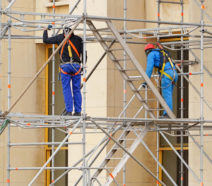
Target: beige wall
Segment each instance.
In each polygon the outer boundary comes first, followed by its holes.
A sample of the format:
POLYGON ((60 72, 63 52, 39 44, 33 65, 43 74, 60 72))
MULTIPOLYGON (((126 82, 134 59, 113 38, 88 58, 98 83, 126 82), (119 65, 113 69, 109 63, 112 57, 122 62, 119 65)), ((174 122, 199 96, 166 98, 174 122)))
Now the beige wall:
MULTIPOLYGON (((109 59, 105 58, 87 83, 86 104, 86 111, 89 116, 118 116, 122 108, 123 91, 122 89, 123 81, 119 73, 109 59)), ((45 61, 45 46, 41 44, 42 40, 12 40, 12 86, 11 90, 12 94, 11 101, 13 103, 19 94, 45 61)), ((15 107, 12 112, 19 112, 27 114, 45 114, 45 75, 43 72, 34 84, 15 107)), ((40 147, 12 147, 11 156, 11 167, 39 166, 43 165, 45 158, 45 153, 44 148, 40 147)), ((123 0, 88 0, 87 3, 88 14, 91 15, 117 17, 123 17, 123 0)), ((157 20, 157 4, 155 0, 132 0, 127 2, 127 17, 132 18, 153 20, 157 20)), ((155 180, 150 176, 131 159, 127 164, 127 181, 126 185, 135 186, 149 186, 155 184, 155 180)), ((12 128, 11 133, 11 142, 35 142, 44 141, 44 131, 39 129, 35 130, 26 130, 19 128, 12 128)), ((1 94, 1 110, 7 110, 7 74, 8 70, 7 63, 8 58, 7 49, 8 47, 7 40, 2 40, 2 46, 1 85, 2 89, 1 94)), ((25 11, 52 12, 51 4, 48 0, 30 1, 19 0, 14 3, 13 10, 25 11)), ((7 149, 7 130, 0 136, 0 169, 0 185, 6 185, 7 149)), ((161 7, 161 21, 181 21, 180 8, 175 8, 179 5, 162 4, 161 7)), ((20 186, 27 185, 37 171, 12 171, 11 176, 11 185, 20 186)), ((90 43, 86 45, 88 53, 87 72, 89 72, 103 53, 101 46, 95 43, 90 43)), ((184 21, 198 22, 199 18, 199 8, 191 1, 185 0, 184 12, 184 21)), ((156 164, 142 146, 139 146, 134 153, 137 158, 156 174, 156 164)), ((189 140, 189 164, 198 176, 199 174, 199 149, 189 140)), ((200 113, 199 106, 199 98, 190 87, 189 96, 189 110, 191 118, 199 117, 200 113)), ((69 166, 72 166, 79 156, 82 156, 82 145, 77 146, 69 146, 69 166)), ((67 13, 77 1, 65 1, 61 0, 56 3, 56 13, 67 13)), ((146 59, 144 54, 142 45, 130 45, 130 48, 144 68, 146 59)), ((204 177, 206 186, 211 185, 211 175, 212 167, 205 158, 204 161, 204 177)), ((86 136, 87 147, 86 151, 92 148, 96 143, 102 139, 102 134, 96 135, 92 134, 86 136)), ((150 133, 145 137, 145 141, 153 152, 156 153, 156 137, 154 133, 150 133)), ((155 24, 133 23, 127 23, 127 29, 146 28, 152 28, 158 26, 155 24)), ((205 81, 204 93, 209 103, 212 103, 210 95, 210 79, 208 75, 204 75, 205 81)), ((210 63, 211 55, 210 49, 205 49, 204 62, 208 69, 212 68, 210 63)), ((212 152, 210 147, 212 142, 212 137, 204 137, 205 150, 210 156, 212 152)), ((69 176, 69 185, 73 185, 81 171, 73 171, 69 176)), ((127 112, 127 116, 132 117, 140 106, 135 102, 127 112)), ((79 142, 83 137, 79 135, 72 135, 69 140, 72 142, 79 142)), ((204 110, 204 118, 210 119, 211 112, 205 105, 204 110)), ((199 76, 191 77, 191 81, 199 88, 199 76)), ((44 185, 44 173, 38 179, 35 185, 44 185)), ((81 15, 83 8, 82 1, 74 13, 81 15)), ((199 185, 190 174, 189 176, 189 185, 199 185)), ((119 29, 123 29, 123 23, 119 22, 114 22, 115 26, 119 29)), ((199 65, 190 67, 191 71, 195 72, 199 71, 199 65)), ((208 1, 206 3, 207 11, 212 7, 212 2, 208 1)), ((127 100, 132 97, 129 88, 127 88, 127 100)), ((120 173, 116 179, 121 182, 122 178, 120 173)), ((22 33, 17 30, 12 30, 13 34, 22 33)), ((4 7, 8 4, 5 0, 2 3, 4 7)), ((104 150, 100 159, 104 157, 106 153, 104 150)), ((112 160, 110 165, 115 165, 112 160)), ((102 22, 97 25, 102 26, 102 22)), ((199 142, 199 137, 195 139, 199 142)))
MULTIPOLYGON (((34 40, 20 40, 16 39, 12 40, 11 63, 11 104, 13 104, 16 99, 29 81, 30 81, 41 66, 45 57, 45 53, 37 54, 37 49, 40 50, 36 46, 34 40)), ((11 112, 15 112, 27 114, 44 114, 45 108, 45 77, 43 72, 37 80, 14 108, 11 112)), ((11 167, 31 167, 42 166, 45 158, 44 147, 11 147, 11 159, 10 163, 11 167)), ((44 141, 44 130, 40 129, 34 129, 28 130, 16 127, 11 129, 11 135, 10 142, 13 143, 39 142, 44 141)), ((1 61, 2 59, 1 72, 1 110, 6 111, 8 106, 7 95, 8 88, 7 87, 8 57, 8 40, 2 40, 1 61)), ((7 128, 0 137, 1 144, 0 145, 0 185, 4 186, 6 185, 7 175, 6 168, 7 170, 7 128)), ((20 170, 16 171, 11 171, 11 186, 20 186, 27 185, 31 180, 37 171, 23 171, 20 170)), ((15 2, 12 10, 25 11, 29 11, 34 12, 35 8, 35 1, 31 0, 27 1, 22 0, 15 2)), ((35 185, 44 185, 45 180, 43 174, 35 181, 35 185)), ((12 34, 23 34, 22 32, 12 28, 12 34)), ((3 1, 3 7, 7 6, 7 1, 3 1)), ((7 17, 4 16, 2 20, 7 21, 7 17)), ((25 33, 25 35, 32 35, 35 33, 25 33)))
MULTIPOLYGON (((181 6, 176 4, 165 3, 161 3, 160 6, 160 19, 161 21, 172 22, 180 22, 181 20, 181 6)), ((157 1, 153 0, 146 0, 145 3, 145 18, 149 20, 157 20, 158 18, 158 5, 157 1)), ((188 20, 189 15, 188 6, 190 1, 188 0, 183 0, 184 6, 184 22, 187 22, 188 20)), ((157 23, 146 23, 146 27, 151 28, 157 27, 157 23)), ((177 0, 176 0, 172 0, 172 2, 181 2, 177 0)), ((163 27, 166 26, 171 26, 169 25, 163 25, 163 27)))
MULTIPOLYGON (((12 103, 19 94, 45 61, 45 46, 41 44, 42 40, 13 40, 12 45, 12 103), (25 51, 24 56, 23 51, 25 51)), ((102 116, 106 116, 106 60, 105 58, 92 77, 93 84, 87 82, 87 90, 88 92, 86 101, 87 103, 87 111, 88 115, 102 116)), ((13 112, 19 112, 27 114, 45 114, 45 73, 42 73, 34 84, 13 110, 13 112)), ((11 167, 17 160, 17 158, 27 151, 31 159, 25 161, 21 161, 28 158, 24 157, 17 162, 18 166, 40 166, 44 163, 45 153, 43 148, 39 148, 14 148, 11 154, 12 160, 11 167), (15 153, 19 154, 16 158, 15 153)), ((41 1, 18 1, 18 3, 13 6, 13 10, 37 12, 52 12, 52 4, 47 0, 43 0, 41 1)), ((27 142, 23 138, 30 139, 30 142, 44 141, 44 130, 28 130, 19 129, 15 129, 16 133, 12 130, 12 142, 27 142)), ((2 57, 3 63, 2 68, 3 75, 1 80, 3 89, 2 94, 2 109, 7 110, 7 88, 7 41, 3 40, 2 45, 2 57)), ((88 60, 87 64, 89 64, 87 69, 88 73, 90 70, 96 63, 102 54, 103 51, 99 44, 90 44, 87 46, 88 56, 88 60)), ((5 131, 1 138, 0 148, 5 153, 1 153, 1 168, 0 173, 1 183, 6 181, 6 142, 7 136, 5 131)), ((88 10, 89 14, 93 14, 106 15, 106 1, 92 1, 88 1, 88 10), (104 9, 100 10, 103 5, 104 9)), ((26 185, 31 179, 35 175, 36 171, 31 172, 29 171, 24 178, 18 174, 12 174, 11 180, 16 185, 26 185), (19 183, 14 180, 25 180, 19 183)), ((56 4, 56 13, 67 13, 77 1, 61 1, 56 4)), ((94 140, 99 140, 103 137, 94 137, 90 136, 87 141, 88 146, 94 145, 94 140)), ((75 14, 82 14, 82 2, 77 9, 75 14)), ((44 174, 38 180, 38 185, 43 185, 44 181, 44 174)), ((19 31, 15 30, 13 33, 24 34, 19 31)), ((39 31, 36 35, 43 35, 39 31)), ((4 6, 8 5, 4 2, 4 6)), ((80 149, 82 148, 80 144, 80 149)), ((23 176, 23 172, 21 172, 23 176)))
MULTIPOLYGON (((189 141, 189 162, 191 167, 195 172, 199 177, 200 175, 200 151, 196 145, 195 145, 191 139, 189 141)), ((200 97, 195 93, 191 87, 190 86, 189 103, 189 109, 190 117, 193 118, 199 118, 201 113, 200 108, 200 97)), ((210 162, 204 157, 203 162, 203 179, 204 186, 210 186, 212 182, 211 174, 212 168, 212 166, 210 162)), ((210 106, 212 104, 211 93, 211 85, 212 87, 211 77, 204 70, 204 97, 207 101, 210 106)), ((200 18, 200 9, 192 1, 189 6, 189 8, 194 10, 195 11, 190 11, 190 21, 193 22, 199 22, 200 18)), ((212 67, 211 62, 212 55, 211 52, 211 48, 209 48, 204 50, 204 65, 211 71, 212 67)), ((208 136, 204 136, 204 148, 205 152, 210 156, 208 157, 212 157, 212 151, 211 147, 212 143, 212 137, 208 136)), ((212 112, 204 103, 203 111, 204 119, 211 120, 212 118, 212 112)), ((190 78, 192 82, 200 91, 200 76, 193 76, 190 78)), ((209 11, 212 7, 212 2, 210 1, 206 1, 205 4, 207 13, 211 16, 212 16, 212 15, 211 11, 209 11)), ((199 185, 191 174, 189 174, 189 185, 195 186, 199 185)), ((199 72, 200 70, 200 65, 195 65, 190 68, 191 73, 192 71, 199 72)), ((195 50, 195 54, 200 58, 200 50, 195 50)), ((200 138, 195 136, 195 140, 199 143, 200 143, 200 138)), ((211 131, 206 131, 205 129, 204 134, 208 134, 211 135, 211 131)), ((206 18, 205 19, 206 23, 211 21, 206 18)), ((197 132, 193 132, 192 134, 199 134, 198 130, 197 132)), ((192 55, 190 55, 190 59, 194 59, 192 55)), ((206 29, 211 32, 212 30, 209 28, 206 29)))

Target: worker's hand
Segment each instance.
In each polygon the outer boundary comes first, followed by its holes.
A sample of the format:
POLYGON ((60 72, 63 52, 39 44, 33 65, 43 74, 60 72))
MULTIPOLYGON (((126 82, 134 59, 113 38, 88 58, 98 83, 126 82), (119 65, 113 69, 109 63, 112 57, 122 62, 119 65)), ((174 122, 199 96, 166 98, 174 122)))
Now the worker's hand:
POLYGON ((47 29, 50 30, 52 29, 52 25, 48 25, 47 29))
POLYGON ((51 30, 52 29, 52 25, 48 25, 47 27, 44 27, 44 30, 51 30))
POLYGON ((145 82, 140 85, 144 88, 148 87, 147 86, 147 83, 145 82))

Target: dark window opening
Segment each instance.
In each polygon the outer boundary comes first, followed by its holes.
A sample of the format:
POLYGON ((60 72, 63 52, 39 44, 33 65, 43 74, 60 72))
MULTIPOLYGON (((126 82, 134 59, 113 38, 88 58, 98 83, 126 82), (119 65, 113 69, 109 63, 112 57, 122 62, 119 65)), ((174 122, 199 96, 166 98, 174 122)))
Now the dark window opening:
MULTIPOLYGON (((59 76, 59 66, 60 62, 59 55, 58 53, 55 57, 55 75, 54 73, 55 79, 55 115, 61 115, 65 107, 64 104, 62 89, 62 85, 58 78, 59 76)), ((50 62, 48 66, 48 114, 51 115, 52 113, 52 67, 52 63, 50 62)), ((55 157, 55 167, 67 167, 68 165, 68 150, 60 150, 55 157)), ((65 138, 66 134, 60 131, 56 130, 55 129, 55 133, 54 138, 55 142, 60 142, 65 138)), ((64 186, 68 185, 68 178, 67 173, 66 175, 62 177, 59 181, 54 184, 55 186, 59 186, 63 185, 64 186)), ((59 176, 64 172, 67 170, 55 170, 55 179, 59 176)), ((52 142, 52 129, 48 129, 48 141, 51 142, 52 142)), ((49 48, 48 51, 48 56, 49 58, 52 53, 52 48, 49 48)), ((65 147, 69 147, 67 146, 62 146, 65 147)))
MULTIPOLYGON (((181 178, 181 161, 174 152, 170 149, 171 150, 163 150, 162 153, 162 162, 165 168, 170 174, 170 175, 177 184, 178 185, 182 184, 181 183, 181 179, 183 179, 183 184, 184 186, 188 186, 188 170, 183 164, 183 178, 181 178)), ((181 117, 181 110, 183 110, 183 116, 184 118, 188 118, 188 103, 189 105, 188 98, 189 93, 188 86, 189 88, 188 83, 183 77, 183 82, 182 84, 181 78, 180 74, 178 77, 178 81, 175 88, 174 87, 173 103, 173 107, 174 113, 178 119, 179 118, 181 117), (181 94, 183 94, 183 103, 181 97, 181 94), (183 106, 181 109, 181 101, 183 104, 183 106)), ((170 142, 171 142, 174 147, 180 147, 181 143, 181 137, 177 136, 166 135, 166 136, 170 142)), ((169 51, 170 54, 173 60, 181 60, 181 51, 179 50, 175 50, 173 51, 169 51)), ((166 185, 173 185, 169 178, 166 176, 164 172, 162 172, 162 179, 166 185)), ((169 147, 169 146, 161 136, 160 139, 160 147, 169 147)), ((184 160, 188 163, 188 150, 184 150, 183 153, 184 160)), ((183 55, 184 60, 188 60, 189 59, 188 50, 184 50, 183 55)), ((188 146, 188 137, 183 137, 183 146, 186 147, 188 146)), ((184 73, 189 72, 189 65, 184 63, 183 67, 184 69, 184 73)), ((179 132, 175 133, 173 133, 178 135, 181 133, 179 132)), ((178 149, 178 153, 180 154, 180 152, 178 149)))

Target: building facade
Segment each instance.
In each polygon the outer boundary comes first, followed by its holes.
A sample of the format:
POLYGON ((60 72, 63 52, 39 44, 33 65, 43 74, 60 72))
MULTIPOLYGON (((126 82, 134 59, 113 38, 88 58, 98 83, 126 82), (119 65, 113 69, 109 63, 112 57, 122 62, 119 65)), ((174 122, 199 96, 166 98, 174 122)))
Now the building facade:
MULTIPOLYGON (((156 21, 160 18, 165 24, 160 24, 160 27, 170 27, 175 26, 169 22, 201 23, 201 5, 192 0, 176 1, 158 6, 158 0, 133 0, 129 1, 119 0, 84 0, 77 5, 72 15, 82 15, 86 3, 87 15, 100 16, 110 18, 124 18, 131 19, 125 22, 121 20, 113 20, 116 29, 120 31, 124 30, 149 29, 160 28, 156 21), (175 2, 183 2, 183 10, 181 5, 175 2), (132 19, 141 20, 149 21, 132 21, 132 19)), ((11 107, 27 84, 39 70, 52 53, 52 45, 45 45, 42 41, 42 30, 25 31, 31 27, 28 21, 28 28, 20 27, 14 24, 9 28, 5 36, 12 35, 11 41, 8 37, 1 40, 1 111, 5 111, 11 107)), ((52 142, 53 131, 49 129, 25 129, 18 127, 9 127, 0 136, 0 185, 12 185, 17 186, 28 185, 39 170, 19 170, 15 167, 42 167, 51 154, 52 147, 47 145, 10 146, 8 153, 8 139, 10 144, 21 143, 52 142), (8 172, 8 161, 13 170, 8 172)), ((122 76, 108 56, 106 56, 86 84, 86 92, 83 93, 87 115, 93 117, 118 117, 123 109, 124 99, 129 100, 133 94, 127 85, 125 89, 122 76)), ((55 71, 53 71, 51 62, 38 77, 30 88, 13 109, 11 113, 21 113, 29 115, 60 115, 64 107, 61 88, 61 84, 57 79, 59 60, 59 56, 55 55, 55 71), (55 83, 55 92, 52 88, 52 83, 55 83), (55 101, 53 105, 52 98, 53 91, 55 101)), ((202 173, 204 179, 203 186, 208 186, 212 183, 210 175, 212 167, 205 155, 201 166, 201 156, 199 148, 189 136, 184 140, 184 157, 194 173, 188 172, 185 167, 183 178, 180 176, 179 160, 168 145, 164 145, 161 138, 159 152, 160 161, 168 171, 178 186, 182 179, 185 185, 199 185, 202 173), (199 170, 203 166, 203 171, 199 170)), ((203 118, 210 121, 211 110, 205 104, 201 104, 200 96, 194 91, 191 85, 184 84, 186 91, 182 99, 182 94, 176 87, 174 98, 174 114, 180 118, 180 102, 185 101, 187 110, 187 118, 203 118)), ((20 0, 14 2, 11 8, 12 11, 39 13, 46 13, 65 14, 72 10, 77 1, 59 0, 55 2, 51 0, 27 1, 20 0)), ((156 180, 131 158, 126 164, 126 175, 121 170, 116 179, 118 183, 133 186, 145 186, 156 185, 156 180)), ((200 50, 200 30, 198 26, 195 36, 181 39, 185 41, 197 39, 197 47, 185 48, 187 52, 184 56, 188 60, 201 60, 201 51, 203 55, 204 66, 210 70, 210 37, 206 34, 204 49, 200 50)), ((146 58, 143 45, 147 42, 156 42, 160 36, 144 33, 144 37, 136 37, 132 34, 131 42, 127 45, 145 70, 146 64, 146 58)), ((55 159, 55 165, 60 167, 73 165, 82 154, 82 145, 71 146, 67 145, 60 151, 55 159)), ((157 164, 143 146, 139 144, 133 155, 156 175, 168 185, 172 184, 161 169, 157 172, 157 164)), ((88 57, 85 70, 89 73, 104 52, 99 43, 92 41, 92 35, 88 35, 86 46, 88 57)), ((204 70, 204 75, 189 76, 189 80, 204 93, 204 98, 211 106, 210 89, 210 76, 204 70)), ((91 149, 105 136, 94 129, 88 129, 86 137, 86 152, 91 149)), ((149 132, 143 139, 155 156, 157 155, 157 132, 149 132)), ((74 170, 54 185, 73 185, 81 174, 81 170, 74 170)), ((49 170, 42 172, 33 185, 48 185, 53 181, 49 170)), ((210 158, 212 152, 210 146, 212 142, 210 135, 210 130, 205 130, 204 135, 204 149, 210 158)), ((210 24, 210 10, 212 4, 209 0, 204 2, 202 9, 208 13, 204 15, 206 23, 210 24)), ((137 101, 128 108, 125 116, 131 119, 140 107, 137 101)), ((161 38, 160 42, 167 42, 180 41, 180 36, 173 36, 172 32, 169 36, 161 38)), ((201 63, 187 66, 189 72, 201 72, 201 63)), ((102 152, 96 166, 103 160, 113 143, 109 143, 108 147, 102 152)), ((10 18, 6 13, 1 16, 2 29, 8 23, 10 18)), ((77 134, 70 138, 69 142, 77 142, 83 138, 79 130, 77 134)), ((190 132, 200 145, 200 133, 199 128, 195 131, 190 132)), ((63 141, 64 135, 59 132, 54 130, 55 141, 63 141)), ((175 149, 179 150, 178 137, 168 138, 173 142, 175 149)), ((34 15, 25 18, 42 22, 42 17, 34 15)), ((180 61, 182 55, 173 49, 172 55, 180 61)), ((104 182, 109 175, 105 170, 99 181, 104 182)), ((82 37, 82 25, 74 32, 82 37)), ((117 160, 110 160, 109 168, 117 165, 117 160)), ((96 21, 99 28, 105 27, 103 21, 96 21)), ((3 9, 10 3, 2 0, 1 5, 3 9)), ((55 178, 61 174, 63 171, 54 171, 55 178)), ((52 23, 44 22, 38 25, 45 26, 52 23)), ((161 32, 166 34, 171 32, 167 29, 161 32)), ((178 26, 173 32, 181 32, 178 26)), ((147 117, 140 113, 139 118, 147 117)), ((154 101, 151 106, 157 107, 154 101)), ((12 23, 19 22, 12 19, 12 23)), ((206 30, 210 32, 210 25, 206 30)), ((134 134, 130 134, 133 139, 134 134)), ((88 173, 92 174, 94 170, 88 173)))

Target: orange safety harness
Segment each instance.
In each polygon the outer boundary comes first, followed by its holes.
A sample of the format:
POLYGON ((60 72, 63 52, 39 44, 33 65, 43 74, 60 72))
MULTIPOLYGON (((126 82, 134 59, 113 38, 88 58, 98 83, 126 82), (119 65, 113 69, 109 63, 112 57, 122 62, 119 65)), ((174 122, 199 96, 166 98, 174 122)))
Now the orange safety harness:
MULTIPOLYGON (((73 43, 69 40, 68 39, 69 43, 79 58, 80 58, 79 52, 77 50, 73 43)), ((65 44, 67 43, 65 42, 62 47, 60 56, 62 59, 62 56, 65 44)))
POLYGON ((62 70, 63 69, 59 67, 61 73, 68 75, 74 76, 79 74, 81 71, 81 65, 79 69, 76 73, 72 74, 73 73, 68 73, 62 70))
MULTIPOLYGON (((70 40, 68 40, 70 45, 69 44, 68 49, 70 57, 72 57, 72 54, 70 46, 71 46, 79 58, 80 58, 80 55, 75 46, 70 40)), ((76 73, 72 74, 70 74, 64 71, 59 67, 60 72, 62 72, 64 74, 73 76, 78 75, 81 71, 81 65, 79 69, 76 73)), ((63 52, 66 42, 65 42, 62 47, 60 57, 62 60, 62 56, 63 52)))

